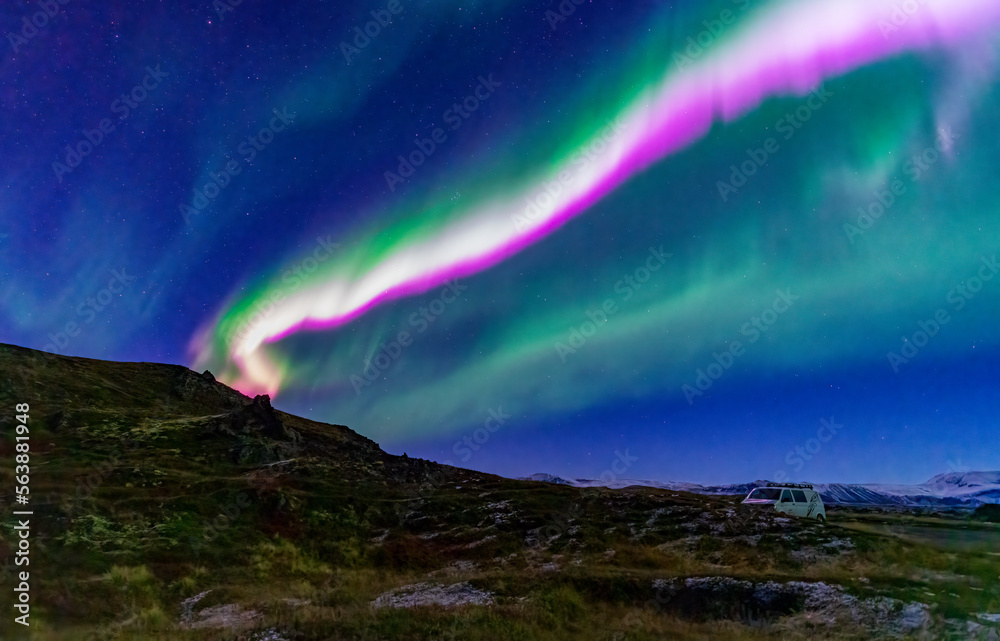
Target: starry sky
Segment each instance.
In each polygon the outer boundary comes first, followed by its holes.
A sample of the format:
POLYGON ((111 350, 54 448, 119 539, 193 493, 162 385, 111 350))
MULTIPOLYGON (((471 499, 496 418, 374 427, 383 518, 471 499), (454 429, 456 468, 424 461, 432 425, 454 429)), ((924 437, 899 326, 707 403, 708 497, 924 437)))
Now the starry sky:
POLYGON ((994 131, 1000 87, 1000 6, 991 0, 717 0, 639 2, 472 0, 271 3, 248 0, 145 3, 141 9, 55 0, 2 5, 0 173, 0 341, 64 354, 116 360, 170 362, 205 370, 247 394, 270 393, 275 407, 318 420, 348 425, 387 450, 510 476, 544 472, 567 477, 739 482, 762 478, 834 482, 920 482, 940 472, 1000 468, 997 382, 1000 378, 1000 207, 996 196, 1000 146, 994 131))

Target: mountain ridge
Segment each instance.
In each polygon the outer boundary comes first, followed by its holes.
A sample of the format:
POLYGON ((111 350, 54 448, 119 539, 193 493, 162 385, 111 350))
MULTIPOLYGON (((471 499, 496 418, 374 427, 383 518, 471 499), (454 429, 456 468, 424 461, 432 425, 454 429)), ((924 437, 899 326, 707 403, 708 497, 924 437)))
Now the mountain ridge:
MULTIPOLYGON (((0 402, 12 408, 16 403, 29 403, 33 422, 44 427, 45 435, 60 433, 70 438, 76 425, 111 421, 123 442, 149 439, 149 430, 142 427, 154 415, 162 436, 193 428, 205 452, 220 452, 234 463, 270 464, 305 459, 322 459, 335 464, 338 472, 348 477, 388 483, 421 481, 429 476, 450 476, 461 469, 431 461, 386 453, 376 442, 343 425, 319 422, 273 408, 267 394, 250 398, 220 382, 208 371, 199 374, 182 365, 144 362, 122 362, 53 354, 0 342, 0 402)), ((15 418, 0 415, 0 429, 8 428, 15 418)), ((92 429, 87 441, 95 443, 105 436, 92 429)), ((481 477, 496 477, 492 474, 460 470, 481 477)))
MULTIPOLYGON (((863 484, 839 483, 811 483, 826 503, 859 506, 869 505, 873 506, 976 507, 982 504, 1000 503, 1000 470, 939 473, 924 483, 915 485, 867 483, 863 484)), ((709 495, 746 495, 754 488, 766 485, 769 481, 760 479, 745 483, 718 485, 705 485, 676 481, 661 481, 634 479, 617 479, 609 481, 590 479, 567 479, 544 473, 537 473, 523 479, 585 488, 592 487, 605 487, 615 489, 638 486, 709 495)))

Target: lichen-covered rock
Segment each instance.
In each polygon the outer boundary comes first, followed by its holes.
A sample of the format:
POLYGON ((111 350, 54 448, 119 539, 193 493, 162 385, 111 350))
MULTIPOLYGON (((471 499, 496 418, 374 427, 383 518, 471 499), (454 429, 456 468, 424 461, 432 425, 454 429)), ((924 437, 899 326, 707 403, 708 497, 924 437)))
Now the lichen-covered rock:
POLYGON ((371 604, 375 608, 391 607, 396 608, 406 608, 431 605, 436 605, 444 607, 454 607, 466 605, 486 605, 494 603, 492 594, 475 588, 465 582, 444 586, 427 583, 420 583, 402 587, 377 597, 371 604))

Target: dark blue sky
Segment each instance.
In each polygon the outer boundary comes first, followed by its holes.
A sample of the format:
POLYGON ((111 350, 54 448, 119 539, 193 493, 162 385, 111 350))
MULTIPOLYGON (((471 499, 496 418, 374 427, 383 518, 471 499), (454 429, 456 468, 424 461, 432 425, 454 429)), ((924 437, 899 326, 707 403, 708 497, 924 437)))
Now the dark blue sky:
POLYGON ((139 9, 69 2, 49 11, 29 3, 1 7, 0 103, 6 116, 0 135, 0 341, 92 358, 180 363, 212 372, 246 392, 269 391, 279 408, 353 428, 394 451, 513 476, 542 472, 596 478, 629 451, 628 477, 718 483, 770 478, 782 470, 795 480, 917 482, 953 468, 996 469, 999 283, 991 277, 1000 229, 994 186, 1000 146, 989 132, 995 119, 998 43, 990 12, 932 11, 888 35, 877 26, 883 2, 838 4, 843 23, 856 25, 857 41, 801 53, 778 35, 796 32, 821 48, 823 0, 788 11, 775 2, 650 3, 422 2, 384 3, 242 3, 220 12, 220 2, 149 3, 139 9), (552 197, 551 224, 523 231, 527 206, 552 197), (800 452, 830 417, 844 426, 805 461, 800 452), (930 338, 918 335, 940 309, 949 317, 930 338), (490 410, 511 415, 486 431, 490 410), (699 377, 728 353, 717 377, 699 377), (931 20, 941 37, 918 38, 931 20), (412 343, 382 350, 407 331, 412 343), (616 310, 587 326, 606 302, 616 310), (686 129, 704 106, 705 126, 686 129), (918 343, 911 360, 891 360, 918 343))

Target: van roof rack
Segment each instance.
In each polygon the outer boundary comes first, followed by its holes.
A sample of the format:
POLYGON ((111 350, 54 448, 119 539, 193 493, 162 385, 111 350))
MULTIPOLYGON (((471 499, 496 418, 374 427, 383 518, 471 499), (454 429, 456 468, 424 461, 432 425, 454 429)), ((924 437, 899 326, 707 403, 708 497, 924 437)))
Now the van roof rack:
POLYGON ((768 482, 766 487, 777 487, 790 488, 813 489, 813 485, 804 483, 782 483, 768 482))

